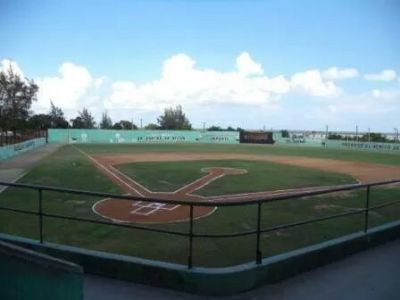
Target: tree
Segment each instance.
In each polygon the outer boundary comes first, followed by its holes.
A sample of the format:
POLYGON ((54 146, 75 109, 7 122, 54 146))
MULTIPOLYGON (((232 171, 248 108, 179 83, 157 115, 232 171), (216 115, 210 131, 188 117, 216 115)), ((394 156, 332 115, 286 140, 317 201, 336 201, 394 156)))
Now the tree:
POLYGON ((28 127, 31 129, 35 129, 44 130, 50 128, 51 128, 51 117, 47 114, 37 114, 32 116, 31 116, 27 123, 28 127))
POLYGON ((211 126, 206 130, 211 131, 222 131, 223 130, 220 126, 216 126, 215 125, 211 126))
POLYGON ((288 130, 281 130, 281 134, 282 138, 289 138, 290 137, 289 132, 288 130))
POLYGON ((182 107, 179 105, 174 108, 166 108, 163 115, 162 115, 156 120, 159 124, 160 129, 166 129, 185 130, 189 130, 193 129, 191 124, 182 111, 182 107))
POLYGON ((30 109, 33 102, 37 100, 38 87, 33 80, 25 79, 21 79, 19 75, 15 72, 10 65, 9 70, 0 72, 0 127, 4 130, 15 130, 23 128, 31 113, 30 109))
POLYGON ((50 122, 50 128, 68 128, 68 123, 64 116, 64 114, 61 108, 55 106, 51 100, 50 103, 51 106, 49 114, 50 122))
POLYGON ((102 118, 100 124, 100 128, 103 129, 109 129, 113 127, 111 118, 108 116, 107 112, 105 112, 102 114, 102 118))
POLYGON ((139 128, 133 123, 129 121, 125 120, 121 120, 113 125, 113 129, 120 129, 131 130, 135 130, 139 128))
POLYGON ((71 119, 72 127, 75 128, 80 128, 89 129, 94 128, 95 124, 96 124, 93 117, 89 111, 85 108, 83 108, 82 112, 78 112, 78 116, 74 119, 71 119))
POLYGON ((144 127, 144 129, 149 130, 155 130, 160 129, 158 125, 153 123, 150 123, 144 127))
POLYGON ((384 135, 380 133, 376 133, 372 132, 369 134, 365 134, 358 140, 363 141, 380 142, 384 143, 385 142, 392 142, 392 140, 390 140, 384 135))

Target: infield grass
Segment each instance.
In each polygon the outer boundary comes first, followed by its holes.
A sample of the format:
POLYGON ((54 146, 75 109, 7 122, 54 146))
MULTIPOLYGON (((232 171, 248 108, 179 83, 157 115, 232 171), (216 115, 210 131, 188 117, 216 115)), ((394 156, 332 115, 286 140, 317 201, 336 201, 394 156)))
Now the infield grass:
POLYGON ((153 162, 131 163, 116 166, 118 169, 133 179, 146 187, 152 191, 163 192, 172 192, 207 174, 201 171, 202 168, 217 167, 237 168, 247 170, 248 173, 239 175, 229 176, 225 176, 214 181, 202 188, 196 191, 196 194, 207 196, 241 193, 257 192, 306 187, 338 185, 358 182, 351 177, 351 176, 320 171, 318 170, 275 163, 262 161, 230 160, 208 160, 204 161, 189 161, 153 162))

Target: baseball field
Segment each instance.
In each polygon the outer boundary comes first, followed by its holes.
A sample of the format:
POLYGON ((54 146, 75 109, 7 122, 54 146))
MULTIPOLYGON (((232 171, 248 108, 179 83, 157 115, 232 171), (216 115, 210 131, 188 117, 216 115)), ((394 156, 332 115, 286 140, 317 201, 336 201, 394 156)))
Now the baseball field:
MULTIPOLYGON (((43 211, 47 213, 124 224, 133 224, 183 232, 188 232, 188 207, 177 204, 148 203, 140 199, 144 197, 218 203, 222 200, 248 200, 292 193, 298 191, 310 191, 357 183, 367 183, 400 178, 400 156, 396 154, 286 146, 194 144, 73 144, 63 146, 56 152, 41 161, 23 177, 18 182, 134 196, 138 199, 134 201, 44 191, 43 196, 43 211)), ((45 217, 43 225, 45 241, 163 261, 186 264, 188 249, 188 238, 147 231, 45 217)), ((359 210, 365 208, 365 189, 268 203, 262 206, 262 228, 340 213, 359 210)), ((365 214, 358 214, 311 224, 261 234, 261 248, 263 258, 363 230, 365 214)), ((197 266, 220 267, 238 264, 254 260, 255 242, 253 235, 242 237, 220 238, 195 238, 193 248, 193 259, 197 266)), ((194 232, 201 234, 229 233, 254 229, 257 225, 257 205, 251 204, 245 206, 223 207, 195 207, 194 212, 194 232)), ((0 232, 38 239, 38 217, 0 210, 0 232)), ((38 211, 37 191, 18 188, 8 188, 0 194, 0 206, 38 211)), ((400 199, 400 185, 371 188, 371 206, 400 199)), ((372 211, 368 214, 370 227, 397 219, 400 212, 400 205, 372 211)))

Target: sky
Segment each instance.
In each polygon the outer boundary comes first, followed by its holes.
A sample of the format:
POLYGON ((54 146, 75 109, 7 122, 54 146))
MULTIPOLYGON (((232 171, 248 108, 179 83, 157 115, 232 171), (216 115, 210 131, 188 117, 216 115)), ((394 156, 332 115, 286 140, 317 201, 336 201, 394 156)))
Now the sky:
POLYGON ((85 107, 99 120, 105 110, 115 122, 121 119, 133 120, 137 125, 155 122, 165 108, 180 105, 195 128, 214 125, 240 127, 250 129, 305 129, 324 130, 327 124, 331 130, 354 130, 356 124, 362 132, 366 130, 391 132, 400 126, 400 0, 297 1, 281 0, 205 0, 179 1, 175 0, 119 1, 90 0, 46 1, 0 0, 0 71, 11 66, 26 78, 33 79, 39 86, 38 99, 32 107, 35 113, 44 113, 49 110, 50 100, 63 109, 69 120, 85 107))

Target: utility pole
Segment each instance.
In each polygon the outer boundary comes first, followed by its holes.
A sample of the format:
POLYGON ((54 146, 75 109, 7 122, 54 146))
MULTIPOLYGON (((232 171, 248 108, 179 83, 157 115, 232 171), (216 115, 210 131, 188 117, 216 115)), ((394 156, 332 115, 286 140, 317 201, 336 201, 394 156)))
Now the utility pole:
POLYGON ((399 132, 398 128, 394 128, 395 133, 396 137, 396 141, 399 142, 399 132))
POLYGON ((368 128, 368 139, 369 145, 371 143, 370 132, 370 128, 368 128))
POLYGON ((140 128, 142 129, 143 128, 142 123, 142 118, 140 118, 140 128))
POLYGON ((356 142, 358 142, 358 125, 356 125, 356 142))

